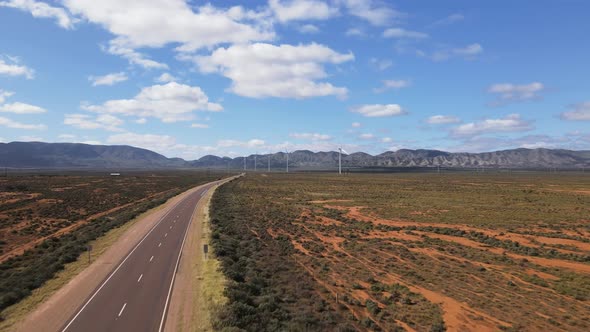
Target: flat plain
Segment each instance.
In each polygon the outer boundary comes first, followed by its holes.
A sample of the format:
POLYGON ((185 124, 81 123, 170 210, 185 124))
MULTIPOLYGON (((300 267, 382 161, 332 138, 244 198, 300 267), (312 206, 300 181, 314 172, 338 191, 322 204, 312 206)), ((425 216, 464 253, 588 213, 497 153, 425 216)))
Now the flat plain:
POLYGON ((590 173, 544 173, 514 172, 456 173, 438 174, 353 174, 346 176, 316 173, 304 174, 253 173, 223 186, 214 194, 211 211, 213 247, 228 281, 227 304, 217 312, 216 328, 238 327, 249 331, 288 330, 481 331, 587 331, 590 327, 590 173))
POLYGON ((0 320, 3 311, 29 295, 64 268, 65 264, 76 261, 87 250, 86 244, 96 239, 114 228, 119 227, 140 214, 165 202, 170 198, 188 189, 220 178, 220 174, 205 172, 151 172, 130 172, 121 176, 110 176, 106 173, 100 174, 82 173, 75 175, 59 175, 55 174, 43 175, 22 175, 0 178, 0 320))

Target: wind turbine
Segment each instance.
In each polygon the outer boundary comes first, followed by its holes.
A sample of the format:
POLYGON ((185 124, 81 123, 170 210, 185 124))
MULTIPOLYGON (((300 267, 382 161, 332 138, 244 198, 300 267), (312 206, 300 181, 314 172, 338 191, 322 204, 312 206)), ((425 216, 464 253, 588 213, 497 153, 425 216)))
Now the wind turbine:
POLYGON ((343 149, 341 148, 343 147, 339 147, 338 149, 339 153, 339 172, 340 176, 342 174, 341 165, 341 159, 342 153, 346 154, 347 155, 349 154, 343 149))
POLYGON ((254 170, 256 173, 257 169, 257 156, 258 152, 257 151, 254 157, 255 161, 254 159, 254 170))
POLYGON ((244 163, 244 171, 246 171, 246 156, 243 157, 244 163))
POLYGON ((288 150, 284 150, 286 151, 286 171, 288 174, 289 170, 289 152, 288 150))
POLYGON ((268 172, 270 172, 270 162, 271 154, 269 151, 268 158, 268 172))

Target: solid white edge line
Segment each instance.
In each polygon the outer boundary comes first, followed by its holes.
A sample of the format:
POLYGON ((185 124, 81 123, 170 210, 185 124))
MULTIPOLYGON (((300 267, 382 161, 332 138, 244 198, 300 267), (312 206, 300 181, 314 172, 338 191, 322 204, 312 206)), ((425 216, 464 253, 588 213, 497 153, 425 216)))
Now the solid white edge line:
POLYGON ((119 318, 122 314, 127 304, 128 303, 124 303, 124 304, 121 309, 118 315, 119 318))
POLYGON ((152 232, 179 204, 189 198, 187 197, 180 201, 175 204, 152 228, 133 249, 129 253, 125 258, 109 276, 93 294, 76 314, 69 322, 60 332, 65 332, 93 299, 113 276, 127 260, 133 253, 141 244, 152 232))
POLYGON ((197 210, 198 204, 202 198, 199 198, 196 203, 188 225, 187 226, 181 246, 173 274, 164 308, 158 332, 162 332, 163 330, 165 320, 167 312, 169 301, 171 296, 174 283, 177 271, 185 242, 187 237, 188 231, 192 223, 195 214, 197 210))

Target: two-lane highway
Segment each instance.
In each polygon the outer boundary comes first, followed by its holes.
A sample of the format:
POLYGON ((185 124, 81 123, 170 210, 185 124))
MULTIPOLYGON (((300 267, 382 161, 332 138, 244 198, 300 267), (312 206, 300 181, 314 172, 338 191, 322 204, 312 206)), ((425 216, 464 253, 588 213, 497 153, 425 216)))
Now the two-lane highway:
POLYGON ((166 315, 176 272, 187 232, 198 202, 203 196, 215 183, 211 183, 195 191, 179 202, 165 214, 128 254, 89 297, 63 327, 62 331, 162 331, 166 321, 166 315))

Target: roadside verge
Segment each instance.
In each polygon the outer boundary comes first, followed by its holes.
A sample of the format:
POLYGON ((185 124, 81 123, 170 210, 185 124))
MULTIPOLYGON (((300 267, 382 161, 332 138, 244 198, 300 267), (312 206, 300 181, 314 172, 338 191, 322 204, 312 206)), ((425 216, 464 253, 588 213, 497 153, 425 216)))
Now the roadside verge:
POLYGON ((210 238, 209 207, 212 196, 217 188, 235 178, 235 177, 210 188, 197 205, 189 230, 188 236, 183 250, 172 294, 170 305, 167 316, 167 323, 164 329, 165 332, 188 331, 214 331, 211 325, 215 310, 223 305, 226 299, 223 293, 225 286, 225 278, 220 269, 220 263, 215 258, 210 245, 210 238), (208 251, 207 258, 204 252, 204 245, 208 245, 208 251))

